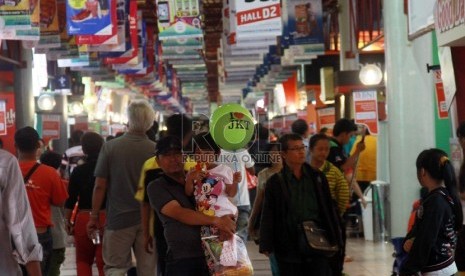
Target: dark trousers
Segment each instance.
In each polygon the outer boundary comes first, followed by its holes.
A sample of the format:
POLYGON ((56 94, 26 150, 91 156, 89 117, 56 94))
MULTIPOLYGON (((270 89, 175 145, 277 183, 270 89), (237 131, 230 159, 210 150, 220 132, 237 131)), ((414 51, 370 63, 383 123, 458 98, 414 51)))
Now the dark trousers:
POLYGON ((330 265, 332 272, 332 276, 339 276, 343 275, 343 268, 345 256, 346 242, 347 238, 346 231, 347 222, 345 216, 344 217, 340 219, 340 224, 343 244, 339 251, 333 256, 329 259, 330 265))
POLYGON ((48 275, 48 272, 50 268, 51 262, 51 258, 53 250, 53 241, 51 232, 50 228, 44 233, 38 234, 38 240, 42 247, 43 253, 43 258, 41 263, 41 267, 42 275, 48 275))
POLYGON ((49 269, 48 276, 59 276, 60 274, 60 269, 65 259, 65 252, 66 248, 62 248, 58 249, 53 249, 50 260, 50 265, 49 269))
MULTIPOLYGON (((42 247, 43 257, 41 263, 40 262, 42 275, 47 276, 49 272, 51 263, 51 257, 53 250, 53 241, 50 228, 44 233, 38 234, 38 240, 40 244, 42 247)), ((28 275, 25 266, 21 265, 21 268, 23 275, 28 275)))
POLYGON ((177 276, 181 275, 186 276, 209 276, 209 271, 204 257, 200 257, 194 258, 185 259, 170 261, 166 262, 166 271, 165 276, 177 276))
POLYGON ((323 257, 314 257, 316 258, 308 259, 300 263, 295 263, 280 261, 278 258, 278 264, 280 276, 332 276, 332 272, 329 263, 328 259, 323 257))

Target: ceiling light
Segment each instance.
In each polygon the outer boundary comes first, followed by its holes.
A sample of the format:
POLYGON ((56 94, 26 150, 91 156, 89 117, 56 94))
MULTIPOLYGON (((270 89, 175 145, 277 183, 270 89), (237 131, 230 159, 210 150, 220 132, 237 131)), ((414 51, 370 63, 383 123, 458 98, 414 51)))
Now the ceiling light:
POLYGON ((383 77, 383 73, 382 71, 377 65, 373 64, 367 64, 361 68, 359 75, 360 81, 365 85, 377 85, 381 83, 383 77))
POLYGON ((75 101, 70 103, 70 111, 71 115, 76 115, 80 114, 84 112, 84 107, 82 102, 78 101, 75 101))
POLYGON ((39 109, 45 111, 49 111, 53 109, 55 107, 56 103, 56 102, 53 95, 49 94, 43 94, 38 98, 37 102, 39 109))

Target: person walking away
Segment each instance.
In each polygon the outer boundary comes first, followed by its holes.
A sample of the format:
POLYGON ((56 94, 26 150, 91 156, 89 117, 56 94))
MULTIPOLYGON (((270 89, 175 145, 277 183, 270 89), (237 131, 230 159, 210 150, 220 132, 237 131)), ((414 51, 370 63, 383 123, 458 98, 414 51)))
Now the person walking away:
POLYGON ((0 275, 21 276, 22 272, 19 265, 23 265, 28 275, 33 276, 42 276, 40 265, 42 258, 42 248, 39 242, 34 224, 31 210, 27 196, 22 174, 17 161, 13 155, 3 150, 0 150, 0 249, 0 275))
MULTIPOLYGON (((48 276, 60 276, 60 266, 64 263, 65 259, 67 233, 65 228, 64 209, 63 207, 51 206, 53 227, 51 229, 52 236, 53 242, 53 250, 51 256, 51 262, 49 271, 48 276)), ((59 173, 59 169, 61 164, 61 155, 55 152, 51 151, 45 151, 40 157, 40 163, 49 166, 53 168, 59 173)), ((62 179, 63 184, 67 187, 67 180, 62 179)))
MULTIPOLYGON (((102 244, 94 244, 87 234, 86 226, 90 218, 90 214, 92 206, 92 195, 95 183, 95 178, 94 173, 99 153, 104 142, 102 137, 98 134, 93 132, 87 132, 82 137, 82 149, 85 156, 84 163, 76 167, 71 174, 68 189, 69 197, 65 204, 65 212, 67 231, 69 235, 74 235, 76 252, 75 256, 76 260, 76 271, 78 276, 92 276, 92 266, 95 261, 100 276, 104 276, 104 264, 102 256, 102 244), (73 210, 77 202, 78 209, 75 221, 71 221, 73 210)), ((105 224, 105 200, 99 213, 99 234, 104 234, 103 227, 105 224)))
POLYGON ((428 195, 422 200, 420 208, 416 215, 415 223, 411 231, 407 234, 402 248, 408 253, 406 260, 402 264, 400 270, 400 275, 447 276, 455 274, 457 271, 453 253, 455 249, 457 236, 456 233, 462 226, 463 218, 462 208, 458 194, 454 169, 445 152, 439 149, 429 149, 421 152, 417 158, 416 162, 417 176, 421 186, 428 189, 428 195))
POLYGON ((92 202, 92 209, 87 227, 88 235, 94 234, 99 227, 99 214, 106 196, 107 203, 105 231, 103 237, 103 255, 105 275, 121 275, 127 272, 132 266, 131 249, 134 250, 137 266, 137 275, 141 276, 152 275, 156 274, 156 253, 147 253, 144 248, 144 240, 140 212, 140 203, 134 198, 136 191, 143 163, 152 156, 155 143, 149 140, 145 133, 152 126, 155 116, 153 109, 146 100, 134 100, 129 105, 127 110, 128 120, 128 132, 104 144, 99 155, 95 171, 95 183, 92 202))
POLYGON ((84 133, 82 130, 74 130, 71 134, 69 141, 69 148, 65 152, 62 157, 61 168, 60 167, 62 177, 67 180, 69 179, 70 175, 76 166, 82 163, 84 158, 84 154, 82 150, 81 139, 84 133))
POLYGON ((24 180, 28 197, 32 212, 38 238, 43 250, 43 258, 41 264, 42 275, 48 275, 53 247, 53 241, 51 231, 51 227, 53 227, 51 210, 51 206, 63 206, 64 203, 68 196, 66 188, 60 178, 59 174, 54 168, 38 163, 36 159, 36 155, 39 144, 39 136, 36 130, 31 127, 27 126, 16 131, 14 139, 18 155, 19 163, 24 180))

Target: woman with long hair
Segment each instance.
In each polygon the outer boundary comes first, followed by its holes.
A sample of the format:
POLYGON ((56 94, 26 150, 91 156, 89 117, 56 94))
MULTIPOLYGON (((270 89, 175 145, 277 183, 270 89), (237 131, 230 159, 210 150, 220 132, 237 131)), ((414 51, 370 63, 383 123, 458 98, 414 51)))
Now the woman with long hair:
POLYGON ((462 208, 457 190, 457 184, 454 169, 445 152, 439 149, 428 149, 420 153, 416 161, 417 176, 421 186, 427 189, 428 193, 424 199, 422 199, 420 209, 417 211, 415 223, 411 231, 407 235, 403 247, 408 254, 407 258, 401 267, 400 275, 417 275, 419 272, 421 275, 450 276, 457 272, 457 269, 453 253, 456 247, 457 233, 462 226, 463 218, 462 208))
MULTIPOLYGON (((68 234, 74 235, 76 250, 76 267, 78 276, 92 276, 92 266, 95 260, 98 270, 100 276, 104 275, 103 267, 104 263, 102 257, 102 244, 98 242, 94 243, 87 235, 86 226, 90 218, 90 213, 92 205, 92 198, 95 180, 94 172, 99 153, 104 141, 102 137, 98 134, 93 132, 87 132, 81 137, 83 151, 86 156, 85 163, 76 167, 71 174, 68 189, 69 197, 65 204, 65 215, 68 234), (78 209, 75 221, 71 221, 72 216, 72 212, 77 202, 78 209)), ((105 225, 105 213, 102 209, 99 214, 99 220, 101 226, 105 225)), ((103 229, 99 229, 101 237, 103 234, 103 229)))

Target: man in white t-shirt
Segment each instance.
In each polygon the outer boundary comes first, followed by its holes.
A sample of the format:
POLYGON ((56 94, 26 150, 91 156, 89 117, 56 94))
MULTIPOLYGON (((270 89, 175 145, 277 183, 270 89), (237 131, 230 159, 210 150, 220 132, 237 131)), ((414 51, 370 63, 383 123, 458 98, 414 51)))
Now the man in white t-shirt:
POLYGON ((235 172, 240 170, 242 178, 238 185, 238 192, 236 196, 232 199, 233 203, 237 206, 238 210, 238 218, 236 223, 237 227, 236 232, 244 241, 247 241, 248 235, 248 221, 250 213, 250 201, 248 188, 247 183, 247 178, 246 171, 253 175, 255 174, 254 169, 255 164, 250 154, 246 149, 244 149, 234 152, 226 151, 221 149, 221 154, 219 160, 220 163, 223 163, 231 168, 235 172))

